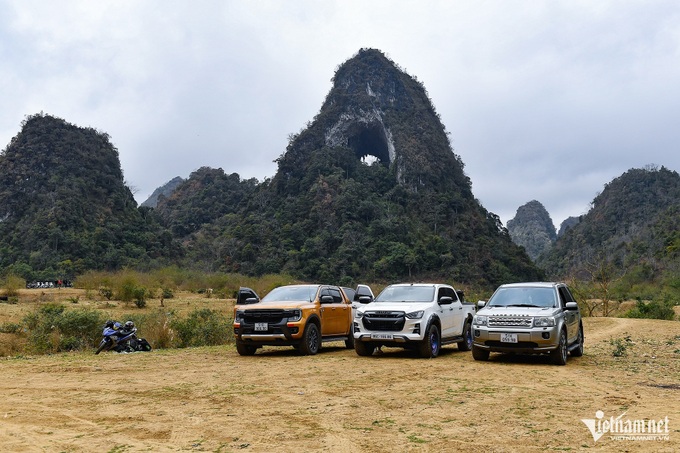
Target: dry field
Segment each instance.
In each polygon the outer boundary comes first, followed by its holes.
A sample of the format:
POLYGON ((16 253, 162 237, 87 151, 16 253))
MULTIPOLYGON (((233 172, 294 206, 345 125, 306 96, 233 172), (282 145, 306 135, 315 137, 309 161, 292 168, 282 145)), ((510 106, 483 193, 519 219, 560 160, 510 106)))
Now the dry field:
MULTIPOLYGON (((252 357, 239 357, 233 346, 154 351, 150 353, 120 354, 73 353, 0 359, 0 446, 1 451, 98 452, 177 451, 252 452, 297 451, 361 452, 612 451, 680 451, 680 322, 605 318, 585 318, 586 348, 584 357, 570 359, 566 367, 553 366, 544 357, 493 355, 488 363, 475 362, 470 355, 448 345, 437 359, 425 360, 398 349, 386 348, 383 354, 362 359, 339 343, 327 344, 317 356, 300 356, 291 348, 265 348, 252 357), (606 435, 596 441, 581 419, 595 419, 597 410, 604 412, 604 419, 669 419, 668 441, 615 440, 606 435), (615 358, 614 350, 625 354, 615 358)), ((21 305, 0 304, 0 321, 17 317, 1 311, 21 309, 21 305)), ((226 301, 200 300, 200 304, 228 306, 226 301)))

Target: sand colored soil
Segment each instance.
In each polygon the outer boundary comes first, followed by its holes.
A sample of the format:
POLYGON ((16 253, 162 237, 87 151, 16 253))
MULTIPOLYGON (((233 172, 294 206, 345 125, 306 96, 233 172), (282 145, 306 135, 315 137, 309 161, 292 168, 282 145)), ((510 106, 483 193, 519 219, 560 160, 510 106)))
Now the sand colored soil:
POLYGON ((300 356, 291 348, 265 348, 252 357, 240 357, 232 346, 154 351, 150 353, 120 354, 73 353, 0 359, 0 443, 2 451, 97 452, 177 451, 254 452, 297 451, 362 452, 445 451, 680 451, 680 322, 607 318, 585 318, 586 346, 584 357, 570 359, 566 367, 554 366, 543 356, 492 355, 490 362, 475 362, 469 352, 459 352, 455 346, 444 347, 440 358, 424 360, 404 350, 385 348, 383 354, 362 358, 339 343, 326 344, 317 356, 300 356), (598 410, 607 418, 669 420, 667 441, 615 440, 608 434, 596 441, 581 419, 595 419, 598 410), (615 358, 615 350, 625 355, 615 358))

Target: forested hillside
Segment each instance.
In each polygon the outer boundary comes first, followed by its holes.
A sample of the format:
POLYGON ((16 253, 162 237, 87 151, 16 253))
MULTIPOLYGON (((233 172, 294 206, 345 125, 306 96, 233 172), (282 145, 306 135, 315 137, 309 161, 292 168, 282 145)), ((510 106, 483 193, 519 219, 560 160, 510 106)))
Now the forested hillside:
POLYGON ((130 191, 124 182, 117 150, 111 143, 107 134, 88 128, 81 128, 49 115, 39 114, 27 118, 18 134, 0 155, 0 266, 5 273, 11 271, 28 279, 70 278, 88 269, 119 269, 124 266, 144 268, 160 265, 180 257, 180 249, 169 233, 159 226, 148 209, 139 209, 130 191))
POLYGON ((663 168, 650 167, 643 169, 632 169, 607 184, 602 192, 596 196, 589 212, 576 224, 559 237, 551 251, 540 259, 539 263, 550 275, 563 278, 574 277, 584 280, 623 280, 630 286, 643 282, 655 281, 662 284, 666 278, 676 279, 680 268, 680 177, 677 172, 663 168))
POLYGON ((514 280, 538 279, 542 276, 523 250, 513 243, 498 217, 482 208, 473 195, 460 158, 451 149, 446 132, 421 83, 404 72, 377 50, 365 49, 339 67, 333 80, 333 85, 318 115, 304 130, 293 136, 285 152, 278 159, 277 175, 254 188, 233 176, 217 175, 221 179, 232 179, 231 185, 223 184, 218 195, 210 196, 198 173, 193 175, 167 200, 159 202, 158 210, 174 233, 186 236, 187 261, 207 270, 259 274, 285 271, 310 280, 350 282, 356 279, 409 279, 442 278, 469 283, 492 284, 514 280), (368 156, 375 161, 369 165, 363 161, 368 156), (200 205, 199 213, 188 211, 200 205))

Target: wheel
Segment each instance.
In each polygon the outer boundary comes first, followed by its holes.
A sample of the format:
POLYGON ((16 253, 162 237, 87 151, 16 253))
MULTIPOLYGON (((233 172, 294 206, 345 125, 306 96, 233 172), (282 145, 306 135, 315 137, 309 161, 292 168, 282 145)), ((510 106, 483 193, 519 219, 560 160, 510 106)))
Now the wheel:
POLYGON ((300 352, 304 355, 314 355, 318 352, 320 348, 321 340, 319 330, 316 324, 312 322, 307 324, 304 331, 302 342, 300 346, 300 352))
POLYGON ((354 348, 356 352, 359 356, 371 356, 375 350, 375 346, 373 343, 360 341, 354 341, 354 348))
POLYGON ((431 324, 427 330, 424 340, 420 343, 418 348, 420 356, 424 358, 434 358, 438 356, 440 351, 441 343, 440 335, 438 327, 434 324, 431 324))
POLYGON ((239 355, 244 356, 250 356, 254 355, 257 349, 257 347, 252 345, 250 345, 240 341, 236 341, 236 348, 239 355))
POLYGON ((557 349, 556 349, 550 353, 551 357, 553 363, 557 365, 566 365, 567 361, 567 337, 566 333, 563 329, 560 333, 559 343, 557 349))
POLYGON ((473 339, 472 334, 471 321, 467 320, 465 323, 463 331, 463 336, 464 340, 457 343, 459 351, 469 351, 472 349, 473 339))
POLYGON ((108 346, 108 342, 106 340, 102 340, 99 345, 99 346, 95 352, 95 355, 100 353, 100 352, 106 348, 107 349, 108 349, 107 344, 108 346))
POLYGON ((348 337, 345 341, 345 347, 348 349, 353 349, 354 347, 354 332, 353 321, 350 328, 350 332, 348 337))
POLYGON ((488 350, 473 346, 472 349, 472 355, 474 359, 474 360, 481 361, 487 361, 489 357, 490 353, 488 350))
POLYGON ((584 349, 584 341, 583 326, 581 325, 580 324, 578 337, 577 341, 578 346, 570 352, 571 356, 574 357, 580 357, 583 355, 584 349))

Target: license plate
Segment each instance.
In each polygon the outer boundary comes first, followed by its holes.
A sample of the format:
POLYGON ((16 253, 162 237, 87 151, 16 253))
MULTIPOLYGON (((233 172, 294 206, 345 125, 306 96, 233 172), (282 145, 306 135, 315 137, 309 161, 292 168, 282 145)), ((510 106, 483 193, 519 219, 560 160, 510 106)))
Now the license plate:
POLYGON ((256 322, 254 328, 255 331, 268 331, 268 323, 266 323, 256 322))
POLYGON ((502 332, 500 339, 501 342, 508 343, 517 343, 518 341, 517 334, 503 333, 502 332))
POLYGON ((384 340, 393 340, 393 334, 389 333, 372 333, 371 335, 371 339, 384 340))

